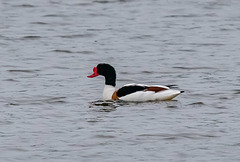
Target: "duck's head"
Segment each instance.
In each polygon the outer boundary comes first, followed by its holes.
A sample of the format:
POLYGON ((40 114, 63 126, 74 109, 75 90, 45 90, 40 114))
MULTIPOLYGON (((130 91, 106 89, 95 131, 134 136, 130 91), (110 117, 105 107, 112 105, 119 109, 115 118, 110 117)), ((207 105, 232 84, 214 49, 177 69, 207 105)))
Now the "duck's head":
POLYGON ((109 64, 101 63, 102 64, 98 64, 96 68, 95 66, 93 69, 93 74, 88 76, 90 78, 96 77, 100 75, 101 75, 105 77, 105 84, 107 85, 111 85, 115 86, 116 78, 116 73, 114 68, 110 65, 109 64))

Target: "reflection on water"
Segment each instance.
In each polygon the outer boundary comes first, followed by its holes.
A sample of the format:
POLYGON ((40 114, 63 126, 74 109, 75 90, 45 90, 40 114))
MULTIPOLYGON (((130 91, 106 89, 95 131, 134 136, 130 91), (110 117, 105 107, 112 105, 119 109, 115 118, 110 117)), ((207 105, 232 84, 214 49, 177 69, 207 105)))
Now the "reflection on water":
MULTIPOLYGON (((144 104, 151 105, 156 104, 160 105, 163 104, 167 106, 167 108, 179 108, 181 107, 180 102, 179 104, 177 100, 165 101, 156 101, 138 102, 130 102, 118 100, 117 101, 113 100, 106 101, 102 100, 98 100, 96 101, 90 102, 89 108, 96 108, 95 110, 111 111, 111 110, 115 111, 116 109, 117 108, 122 106, 125 107, 138 106, 140 107, 144 105, 144 104)), ((195 104, 199 104, 197 103, 192 103, 195 104)))
POLYGON ((116 103, 116 101, 107 101, 99 100, 97 101, 91 102, 89 106, 89 108, 91 108, 95 110, 96 111, 101 111, 108 112, 115 111, 117 107, 121 106, 117 104, 119 103, 116 103))
POLYGON ((239 161, 239 125, 240 119, 239 100, 240 88, 239 35, 240 27, 239 14, 240 6, 238 0, 221 1, 217 0, 189 1, 116 0, 60 1, 29 1, 19 0, 1 2, 0 27, 0 46, 1 52, 0 69, 0 141, 1 161, 29 161, 29 159, 53 161, 117 161, 174 161, 200 161, 239 161), (139 102, 105 101, 101 100, 104 81, 101 77, 91 80, 87 79, 87 75, 92 72, 92 67, 103 61, 114 66, 117 72, 117 88, 129 83, 139 83, 153 85, 167 85, 186 91, 173 101, 161 102, 139 102))

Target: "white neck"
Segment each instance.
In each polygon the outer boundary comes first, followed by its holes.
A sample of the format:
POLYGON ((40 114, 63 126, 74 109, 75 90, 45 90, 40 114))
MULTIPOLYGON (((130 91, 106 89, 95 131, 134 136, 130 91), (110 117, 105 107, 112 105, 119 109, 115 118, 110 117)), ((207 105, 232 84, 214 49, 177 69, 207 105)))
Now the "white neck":
POLYGON ((112 98, 112 96, 115 91, 115 87, 111 85, 105 85, 103 92, 103 100, 111 100, 112 98))

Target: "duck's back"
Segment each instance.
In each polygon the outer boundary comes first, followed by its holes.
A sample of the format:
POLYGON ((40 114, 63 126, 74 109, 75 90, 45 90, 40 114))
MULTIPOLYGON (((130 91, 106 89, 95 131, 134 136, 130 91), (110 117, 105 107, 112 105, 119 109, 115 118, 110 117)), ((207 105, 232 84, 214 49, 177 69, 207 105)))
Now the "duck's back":
POLYGON ((137 84, 131 83, 133 84, 128 84, 119 89, 116 93, 118 97, 120 100, 129 101, 145 101, 164 100, 170 100, 175 97, 179 94, 182 93, 178 90, 174 90, 169 88, 169 87, 158 85, 150 86, 141 84, 137 84))

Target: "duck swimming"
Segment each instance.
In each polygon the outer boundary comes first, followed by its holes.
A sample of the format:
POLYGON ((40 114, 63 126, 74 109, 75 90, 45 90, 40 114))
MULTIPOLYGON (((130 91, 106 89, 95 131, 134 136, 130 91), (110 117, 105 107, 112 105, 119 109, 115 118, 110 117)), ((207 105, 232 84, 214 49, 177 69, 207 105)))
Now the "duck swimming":
POLYGON ((167 86, 157 85, 152 85, 152 86, 141 84, 137 84, 133 83, 125 85, 122 87, 116 90, 115 88, 116 84, 116 72, 114 68, 111 65, 103 63, 99 63, 96 68, 95 66, 93 69, 93 74, 88 76, 89 78, 93 78, 98 76, 101 75, 105 77, 105 84, 103 92, 103 100, 113 100, 134 101, 153 101, 157 100, 162 101, 170 100, 182 93, 185 91, 174 90, 176 89, 169 89, 171 88, 167 86))

